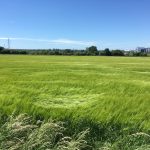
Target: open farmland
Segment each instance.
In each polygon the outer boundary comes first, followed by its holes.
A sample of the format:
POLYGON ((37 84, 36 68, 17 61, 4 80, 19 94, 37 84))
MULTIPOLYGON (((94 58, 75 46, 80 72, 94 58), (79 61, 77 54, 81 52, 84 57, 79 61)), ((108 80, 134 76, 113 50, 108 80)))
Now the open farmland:
POLYGON ((14 110, 18 113, 27 113, 34 116, 37 118, 44 118, 46 119, 50 117, 54 119, 70 121, 70 130, 73 129, 79 130, 89 126, 92 129, 93 133, 92 133, 95 138, 101 134, 105 140, 109 135, 102 132, 104 130, 103 126, 111 127, 110 135, 110 139, 120 134, 128 132, 135 133, 139 131, 149 133, 150 129, 150 57, 141 57, 137 58, 123 57, 103 57, 87 56, 83 57, 73 56, 24 56, 2 55, 0 57, 0 110, 1 116, 10 115, 14 110))

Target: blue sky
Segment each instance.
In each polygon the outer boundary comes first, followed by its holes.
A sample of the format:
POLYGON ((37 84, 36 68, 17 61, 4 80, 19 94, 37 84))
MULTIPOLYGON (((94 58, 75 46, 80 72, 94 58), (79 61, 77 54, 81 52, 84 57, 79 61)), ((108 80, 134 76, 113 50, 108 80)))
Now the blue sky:
POLYGON ((134 49, 138 46, 150 47, 150 0, 0 0, 0 7, 1 5, 0 14, 0 45, 7 46, 7 38, 10 38, 12 48, 72 48, 83 49, 87 47, 92 45, 96 45, 100 49, 108 48, 113 49, 134 49))

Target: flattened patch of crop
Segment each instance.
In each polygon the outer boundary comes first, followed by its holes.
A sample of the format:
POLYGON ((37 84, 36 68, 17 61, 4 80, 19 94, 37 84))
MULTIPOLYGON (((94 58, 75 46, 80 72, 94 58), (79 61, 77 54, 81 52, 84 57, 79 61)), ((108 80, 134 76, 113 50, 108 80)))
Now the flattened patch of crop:
POLYGON ((40 101, 40 99, 33 104, 44 107, 52 107, 50 106, 57 107, 75 107, 87 104, 90 102, 94 102, 94 99, 95 101, 98 97, 102 97, 104 95, 102 94, 91 94, 81 95, 75 94, 77 95, 71 95, 73 96, 68 95, 64 96, 66 95, 61 95, 53 97, 48 95, 43 95, 43 98, 42 96, 40 101))

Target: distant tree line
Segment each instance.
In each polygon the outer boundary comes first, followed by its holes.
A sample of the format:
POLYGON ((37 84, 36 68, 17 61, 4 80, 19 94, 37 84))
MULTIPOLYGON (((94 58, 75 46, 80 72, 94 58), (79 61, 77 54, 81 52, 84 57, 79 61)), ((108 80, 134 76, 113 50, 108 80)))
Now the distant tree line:
POLYGON ((0 46, 0 54, 14 54, 31 55, 66 55, 85 56, 147 56, 147 53, 141 52, 130 51, 118 50, 120 49, 114 50, 109 50, 109 48, 107 48, 103 50, 98 50, 96 46, 92 46, 87 48, 84 50, 65 49, 5 49, 5 48, 0 46))

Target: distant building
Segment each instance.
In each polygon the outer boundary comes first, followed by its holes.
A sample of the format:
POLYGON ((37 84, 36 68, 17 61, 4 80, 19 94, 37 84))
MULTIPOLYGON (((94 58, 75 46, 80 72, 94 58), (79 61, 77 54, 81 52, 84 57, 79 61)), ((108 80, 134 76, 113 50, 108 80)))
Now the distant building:
POLYGON ((141 47, 137 47, 136 50, 138 52, 150 53, 150 48, 141 47))

